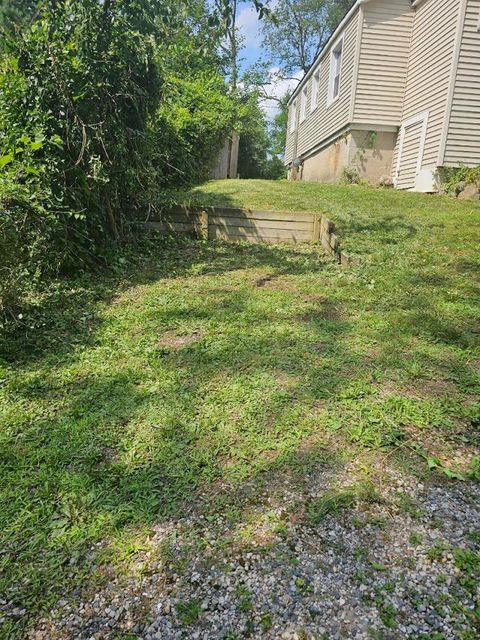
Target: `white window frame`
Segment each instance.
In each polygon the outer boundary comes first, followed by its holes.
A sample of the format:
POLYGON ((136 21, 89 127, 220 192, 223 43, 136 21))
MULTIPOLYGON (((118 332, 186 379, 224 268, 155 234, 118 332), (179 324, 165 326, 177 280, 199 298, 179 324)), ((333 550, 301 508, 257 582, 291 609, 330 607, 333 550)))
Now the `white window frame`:
POLYGON ((337 101, 340 95, 341 80, 343 64, 344 44, 344 34, 342 34, 333 45, 330 54, 330 61, 329 84, 327 102, 327 108, 335 102, 337 101), (336 95, 334 95, 335 87, 335 81, 338 76, 338 86, 336 95), (337 52, 340 52, 340 56, 336 57, 337 52), (338 74, 336 74, 337 68, 336 69, 338 63, 338 74))
POLYGON ((311 104, 311 113, 313 113, 319 105, 319 96, 321 76, 321 67, 320 65, 314 73, 312 79, 311 104))
POLYGON ((290 111, 290 128, 289 126, 290 133, 294 133, 296 129, 297 109, 297 100, 295 99, 291 106, 290 111))
POLYGON ((304 122, 307 116, 308 91, 308 82, 303 88, 300 95, 300 113, 299 120, 300 124, 304 122))

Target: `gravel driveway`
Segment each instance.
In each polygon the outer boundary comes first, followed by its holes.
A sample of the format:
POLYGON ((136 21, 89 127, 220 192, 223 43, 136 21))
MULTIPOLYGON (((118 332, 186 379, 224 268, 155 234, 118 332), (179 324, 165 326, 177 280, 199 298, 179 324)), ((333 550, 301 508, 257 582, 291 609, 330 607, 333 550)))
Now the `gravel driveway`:
POLYGON ((382 498, 367 502, 360 500, 342 510, 341 505, 316 522, 312 522, 310 507, 332 481, 327 473, 315 472, 307 476, 302 491, 287 478, 277 478, 275 486, 250 484, 250 502, 244 503, 243 523, 228 517, 194 516, 157 526, 125 576, 113 570, 99 590, 79 593, 76 599, 64 601, 27 636, 39 640, 74 639, 143 640, 264 638, 269 639, 378 639, 473 640, 480 637, 478 598, 479 594, 480 490, 476 484, 438 481, 426 484, 408 482, 396 472, 391 472, 389 483, 378 494, 382 498))

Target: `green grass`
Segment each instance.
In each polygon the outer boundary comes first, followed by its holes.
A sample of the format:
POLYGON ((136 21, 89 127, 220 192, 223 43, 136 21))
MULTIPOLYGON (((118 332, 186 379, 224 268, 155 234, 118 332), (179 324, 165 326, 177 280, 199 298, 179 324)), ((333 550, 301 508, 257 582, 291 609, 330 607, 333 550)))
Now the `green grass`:
POLYGON ((200 615, 201 611, 201 604, 195 601, 191 601, 189 602, 180 602, 177 606, 177 615, 181 624, 186 626, 193 625, 198 619, 200 615))
POLYGON ((307 519, 309 523, 314 525, 321 522, 329 515, 336 515, 358 503, 372 504, 381 500, 373 484, 368 481, 362 481, 353 486, 342 488, 333 489, 326 491, 324 495, 318 499, 311 500, 307 508, 307 519))
POLYGON ((187 195, 198 203, 328 212, 337 225, 344 247, 361 258, 348 270, 338 266, 316 246, 280 247, 155 241, 125 251, 112 275, 96 274, 54 284, 24 314, 22 330, 2 339, 0 361, 0 594, 28 613, 18 620, 8 619, 0 629, 0 638, 24 637, 22 628, 74 586, 91 586, 102 579, 102 563, 126 563, 139 551, 153 523, 174 520, 195 508, 209 516, 221 511, 244 523, 250 517, 238 497, 246 482, 288 473, 298 478, 320 463, 336 477, 351 458, 369 467, 373 482, 380 459, 412 473, 444 475, 442 466, 428 469, 427 458, 440 459, 445 468, 467 475, 479 445, 480 206, 445 198, 363 188, 279 182, 210 182, 187 195), (229 490, 217 491, 220 482, 229 490))

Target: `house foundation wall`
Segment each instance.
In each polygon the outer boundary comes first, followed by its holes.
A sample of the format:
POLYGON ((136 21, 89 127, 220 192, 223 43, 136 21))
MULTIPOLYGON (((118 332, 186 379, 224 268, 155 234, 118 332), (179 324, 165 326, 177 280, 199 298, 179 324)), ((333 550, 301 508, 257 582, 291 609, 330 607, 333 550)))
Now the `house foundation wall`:
POLYGON ((381 179, 391 175, 394 150, 397 136, 397 132, 376 132, 360 130, 352 130, 338 139, 330 145, 312 156, 304 159, 300 167, 296 172, 290 168, 288 175, 289 179, 295 179, 333 183, 339 181, 343 176, 344 168, 356 168, 361 178, 373 184, 378 184, 381 179))
POLYGON ((316 154, 305 159, 300 172, 301 179, 305 181, 335 182, 341 179, 343 170, 348 163, 348 136, 344 136, 316 154))
POLYGON ((350 135, 350 144, 348 166, 357 168, 361 178, 373 184, 378 184, 382 178, 389 178, 392 172, 393 159, 398 132, 380 132, 353 130, 350 135))

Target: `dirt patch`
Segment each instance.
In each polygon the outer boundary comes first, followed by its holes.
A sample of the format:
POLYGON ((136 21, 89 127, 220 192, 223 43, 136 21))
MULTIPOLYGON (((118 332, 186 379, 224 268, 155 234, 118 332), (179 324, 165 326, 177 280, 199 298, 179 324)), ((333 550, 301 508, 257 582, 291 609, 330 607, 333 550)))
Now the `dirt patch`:
POLYGON ((298 453, 301 455, 307 455, 318 452, 320 450, 326 450, 326 445, 324 437, 324 433, 321 438, 319 434, 315 433, 308 436, 301 441, 298 448, 298 453))
POLYGON ((179 350, 195 343, 202 339, 204 333, 200 330, 196 330, 189 334, 179 334, 174 331, 168 331, 159 339, 159 347, 172 350, 179 350))
POLYGON ((257 288, 265 288, 272 289, 276 291, 291 292, 296 292, 296 287, 290 280, 286 279, 279 278, 278 276, 271 274, 263 276, 254 278, 252 282, 252 285, 257 288))
POLYGON ((108 465, 117 462, 119 458, 118 452, 114 449, 110 447, 103 447, 101 451, 102 456, 101 460, 101 464, 108 465))
POLYGON ((320 321, 325 321, 334 322, 341 321, 343 318, 341 311, 331 303, 324 302, 321 306, 304 314, 300 314, 297 318, 300 322, 313 323, 320 321))
POLYGON ((453 396, 457 394, 457 388, 455 384, 450 381, 440 380, 422 380, 418 385, 412 384, 396 384, 392 382, 386 382, 380 390, 379 394, 381 398, 387 398, 393 396, 398 396, 407 397, 413 399, 427 399, 448 396, 453 396))
POLYGON ((265 287, 271 283, 275 278, 275 276, 273 275, 267 275, 265 276, 259 277, 254 279, 252 284, 256 287, 261 288, 265 287))

